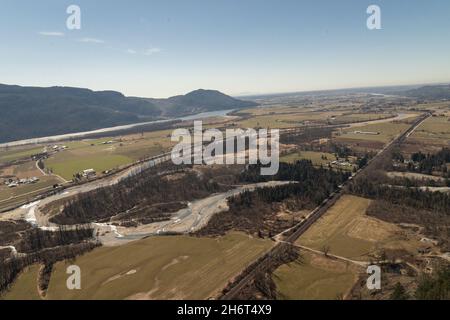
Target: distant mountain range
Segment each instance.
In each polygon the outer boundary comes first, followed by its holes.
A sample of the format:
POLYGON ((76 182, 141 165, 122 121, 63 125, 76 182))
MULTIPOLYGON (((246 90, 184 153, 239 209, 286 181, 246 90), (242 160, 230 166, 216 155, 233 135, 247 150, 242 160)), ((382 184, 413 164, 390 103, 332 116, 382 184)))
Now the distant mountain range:
POLYGON ((126 97, 122 93, 114 91, 93 91, 88 89, 65 87, 52 87, 48 88, 32 87, 25 87, 0 84, 0 143, 31 138, 87 131, 109 127, 134 123, 150 121, 163 118, 172 118, 211 111, 246 108, 256 106, 254 102, 235 99, 218 91, 208 90, 197 90, 187 94, 164 99, 158 99, 131 97, 126 97))

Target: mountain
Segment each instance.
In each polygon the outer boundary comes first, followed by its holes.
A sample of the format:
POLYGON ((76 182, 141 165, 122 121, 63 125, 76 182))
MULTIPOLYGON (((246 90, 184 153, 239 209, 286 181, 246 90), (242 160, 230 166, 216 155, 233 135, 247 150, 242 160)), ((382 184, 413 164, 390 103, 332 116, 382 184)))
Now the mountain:
POLYGON ((429 100, 446 100, 450 99, 450 85, 430 85, 405 91, 401 93, 406 96, 420 99, 429 100))
POLYGON ((159 106, 164 115, 172 117, 177 116, 195 114, 205 112, 232 109, 239 109, 253 107, 259 105, 253 102, 239 100, 226 95, 218 91, 212 90, 205 90, 201 89, 189 93, 185 95, 176 96, 166 99, 151 99, 150 101, 155 105, 159 106))
POLYGON ((114 91, 93 91, 88 89, 65 87, 52 87, 48 88, 32 87, 25 87, 0 84, 0 143, 31 138, 87 131, 103 128, 134 123, 150 121, 157 119, 183 116, 203 112, 256 106, 255 103, 238 100, 216 91, 208 90, 198 90, 183 96, 178 96, 166 99, 157 99, 133 97, 126 97, 122 93, 114 91))

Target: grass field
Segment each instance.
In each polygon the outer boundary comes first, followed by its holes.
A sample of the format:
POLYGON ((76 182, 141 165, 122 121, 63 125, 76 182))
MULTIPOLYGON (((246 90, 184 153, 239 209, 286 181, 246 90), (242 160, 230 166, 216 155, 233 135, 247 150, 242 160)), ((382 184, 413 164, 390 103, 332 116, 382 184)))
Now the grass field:
POLYGON ((342 114, 341 112, 297 112, 299 113, 279 114, 274 114, 257 116, 241 121, 236 122, 240 127, 245 128, 259 128, 257 127, 280 129, 284 128, 301 126, 305 124, 305 121, 317 121, 323 123, 329 118, 334 116, 338 116, 342 114))
POLYGON ((350 291, 357 279, 358 275, 357 269, 353 266, 337 260, 332 260, 323 256, 302 251, 302 260, 283 265, 276 270, 273 275, 273 279, 276 285, 279 299, 296 300, 333 300, 339 297, 343 297, 350 291))
POLYGON ((131 158, 125 156, 105 153, 91 154, 88 153, 84 155, 76 154, 71 151, 66 151, 58 154, 45 162, 45 167, 53 170, 51 171, 67 180, 71 180, 74 174, 81 171, 92 168, 99 173, 103 171, 124 165, 133 161, 131 158))
MULTIPOLYGON (((293 163, 296 161, 304 159, 312 161, 313 165, 318 166, 322 166, 327 167, 332 161, 338 160, 334 154, 321 152, 307 151, 299 151, 283 156, 280 159, 281 162, 289 163, 293 163)), ((347 166, 332 165, 333 168, 339 168, 343 170, 350 171, 354 169, 355 165, 347 166)), ((350 157, 351 161, 355 161, 355 158, 350 157)))
MULTIPOLYGON (((230 279, 238 274, 250 263, 273 245, 272 241, 251 238, 241 233, 231 233, 223 237, 217 238, 200 238, 184 236, 164 237, 154 237, 134 242, 118 247, 101 247, 81 257, 70 263, 57 263, 51 278, 47 298, 52 299, 205 299, 216 294, 227 284, 230 279), (67 274, 66 267, 72 264, 78 265, 81 269, 81 290, 70 291, 66 287, 67 274)), ((36 287, 31 275, 20 279, 5 298, 16 297, 29 293, 30 288, 36 287)))
POLYGON ((333 121, 333 123, 341 124, 358 122, 371 121, 389 118, 395 116, 394 114, 372 113, 356 113, 352 114, 344 114, 336 117, 333 121))
POLYGON ((317 250, 321 250, 327 245, 330 249, 330 253, 335 255, 357 260, 362 260, 367 261, 369 254, 376 252, 383 248, 395 249, 399 248, 415 252, 415 242, 411 240, 407 241, 404 238, 403 230, 395 225, 376 219, 366 216, 365 212, 370 204, 371 200, 354 196, 345 195, 320 219, 303 235, 297 241, 298 244, 317 250))
POLYGON ((3 149, 5 148, 0 149, 0 163, 4 163, 13 161, 25 158, 29 158, 30 156, 34 154, 40 153, 44 150, 43 149, 42 147, 17 147, 19 148, 3 149))
POLYGON ((100 173, 103 171, 108 170, 132 163, 140 159, 160 154, 166 151, 173 144, 170 140, 169 135, 171 131, 160 131, 145 133, 142 135, 131 135, 113 138, 105 138, 94 140, 87 140, 72 142, 65 144, 69 149, 55 154, 45 161, 45 166, 50 169, 56 174, 67 180, 71 180, 74 174, 82 171, 86 169, 93 169, 100 173), (102 144, 107 141, 115 141, 111 144, 102 144))
POLYGON ((30 160, 30 161, 25 162, 17 165, 11 165, 2 169, 0 169, 0 177, 6 177, 13 176, 19 179, 25 178, 25 179, 33 177, 40 177, 44 175, 41 172, 36 166, 35 162, 30 160))
POLYGON ((326 153, 309 151, 297 151, 299 152, 292 153, 281 157, 279 161, 289 163, 293 163, 296 161, 304 159, 309 160, 311 160, 313 164, 318 166, 323 165, 327 165, 331 162, 337 160, 335 155, 330 153, 326 153), (327 159, 323 159, 323 156, 327 157, 325 158, 327 159))
POLYGON ((359 122, 383 119, 393 116, 389 114, 373 113, 357 113, 351 114, 340 111, 312 112, 305 108, 299 108, 283 106, 275 106, 277 107, 254 108, 241 111, 241 112, 250 114, 254 117, 238 122, 241 127, 249 128, 262 127, 279 128, 292 127, 302 125, 306 121, 317 121, 321 122, 328 121, 338 124, 359 122))
POLYGON ((8 199, 12 197, 16 197, 20 196, 25 197, 28 195, 32 199, 33 193, 45 188, 52 187, 53 185, 62 182, 58 178, 50 176, 41 176, 40 179, 37 183, 21 185, 15 188, 10 188, 4 185, 0 185, 0 205, 3 205, 3 201, 8 199))
POLYGON ((41 299, 38 293, 37 287, 38 287, 37 279, 40 266, 38 265, 33 265, 28 267, 20 274, 8 293, 3 296, 0 296, 0 301, 1 299, 14 300, 39 300, 41 299))
POLYGON ((372 141, 377 141, 381 142, 386 143, 392 140, 400 134, 406 131, 409 127, 411 126, 405 123, 399 123, 388 122, 384 123, 371 124, 364 126, 351 128, 343 130, 334 137, 338 140, 345 139, 372 141), (356 131, 365 132, 375 132, 379 133, 378 135, 362 134, 355 133, 356 131))
POLYGON ((424 144, 429 144, 443 146, 450 146, 450 117, 446 116, 446 117, 441 116, 439 117, 432 117, 428 119, 419 127, 416 130, 411 137, 413 140, 417 140, 424 144))

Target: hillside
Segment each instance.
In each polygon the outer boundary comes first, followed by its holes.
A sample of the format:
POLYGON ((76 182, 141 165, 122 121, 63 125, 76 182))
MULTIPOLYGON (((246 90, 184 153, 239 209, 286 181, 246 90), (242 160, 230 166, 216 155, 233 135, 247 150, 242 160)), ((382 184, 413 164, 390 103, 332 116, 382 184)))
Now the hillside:
POLYGON ((166 99, 149 99, 154 104, 159 106, 164 115, 170 116, 172 117, 177 116, 194 114, 203 112, 233 109, 238 109, 256 106, 257 104, 253 102, 239 100, 226 95, 218 91, 200 89, 187 94, 173 97, 166 99))
POLYGON ((420 99, 429 100, 444 100, 450 99, 450 85, 431 85, 429 86, 425 86, 418 88, 409 90, 402 93, 404 95, 420 99))
POLYGON ((249 107, 257 104, 250 102, 241 101, 225 95, 217 91, 203 90, 198 90, 183 96, 178 96, 166 99, 155 99, 132 97, 126 97, 121 93, 113 91, 94 91, 87 89, 64 87, 55 87, 47 88, 12 86, 0 84, 0 143, 30 138, 47 136, 86 131, 126 124, 149 121, 165 117, 176 117, 209 111, 249 107))

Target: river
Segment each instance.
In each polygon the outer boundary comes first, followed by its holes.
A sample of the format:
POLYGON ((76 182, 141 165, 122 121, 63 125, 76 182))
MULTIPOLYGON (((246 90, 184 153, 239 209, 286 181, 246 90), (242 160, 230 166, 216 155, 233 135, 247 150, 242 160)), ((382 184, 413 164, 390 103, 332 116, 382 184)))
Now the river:
POLYGON ((0 144, 0 148, 9 147, 19 146, 60 141, 75 138, 80 138, 88 136, 94 134, 121 131, 145 125, 152 124, 164 123, 172 121, 189 121, 203 119, 213 117, 221 116, 225 116, 234 111, 233 108, 229 110, 223 110, 207 112, 187 116, 183 117, 160 120, 151 121, 118 126, 106 128, 98 129, 90 131, 81 132, 64 134, 45 137, 33 138, 9 142, 0 144))

